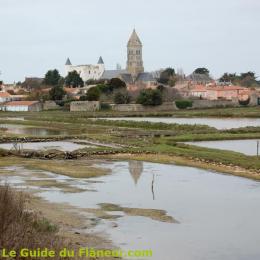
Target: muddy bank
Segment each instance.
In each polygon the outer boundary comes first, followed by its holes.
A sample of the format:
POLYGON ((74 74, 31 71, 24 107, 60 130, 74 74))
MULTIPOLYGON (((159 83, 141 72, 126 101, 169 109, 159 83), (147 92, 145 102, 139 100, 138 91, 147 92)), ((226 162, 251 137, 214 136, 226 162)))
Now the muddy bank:
POLYGON ((92 228, 96 223, 82 214, 82 212, 77 208, 67 204, 51 203, 44 200, 35 195, 30 194, 30 198, 28 202, 28 207, 32 210, 38 212, 52 223, 58 226, 59 230, 58 234, 62 239, 70 244, 71 248, 76 249, 80 247, 84 247, 105 248, 114 248, 111 241, 107 240, 104 234, 99 236, 95 234, 87 234, 88 229, 92 228))

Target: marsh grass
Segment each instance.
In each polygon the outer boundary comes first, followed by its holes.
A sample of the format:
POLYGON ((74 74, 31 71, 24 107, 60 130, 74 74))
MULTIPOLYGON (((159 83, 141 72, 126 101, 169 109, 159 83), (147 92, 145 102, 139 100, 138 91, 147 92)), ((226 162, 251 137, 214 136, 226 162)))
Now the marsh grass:
MULTIPOLYGON (((3 186, 0 186, 0 248, 4 248, 10 250, 14 250, 18 252, 23 248, 51 248, 57 251, 64 247, 65 243, 58 238, 57 234, 58 228, 47 220, 41 217, 35 213, 27 210, 26 205, 26 201, 27 199, 25 195, 21 193, 18 193, 13 190, 7 185, 3 186)), ((15 259, 22 259, 19 255, 15 259)), ((59 257, 55 257, 54 259, 59 259, 59 257)), ((43 258, 37 258, 40 259, 45 259, 43 258)))

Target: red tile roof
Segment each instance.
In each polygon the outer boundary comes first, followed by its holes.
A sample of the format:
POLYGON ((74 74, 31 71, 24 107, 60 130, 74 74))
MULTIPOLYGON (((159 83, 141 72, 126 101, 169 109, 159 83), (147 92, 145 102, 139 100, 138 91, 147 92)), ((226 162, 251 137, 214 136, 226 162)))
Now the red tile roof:
POLYGON ((4 97, 3 98, 7 97, 11 97, 11 95, 7 92, 0 92, 0 97, 4 97))
POLYGON ((206 87, 203 85, 194 85, 196 86, 192 89, 190 90, 193 92, 206 92, 206 87))
POLYGON ((30 106, 34 104, 39 103, 39 101, 12 101, 7 103, 6 102, 5 106, 30 106))

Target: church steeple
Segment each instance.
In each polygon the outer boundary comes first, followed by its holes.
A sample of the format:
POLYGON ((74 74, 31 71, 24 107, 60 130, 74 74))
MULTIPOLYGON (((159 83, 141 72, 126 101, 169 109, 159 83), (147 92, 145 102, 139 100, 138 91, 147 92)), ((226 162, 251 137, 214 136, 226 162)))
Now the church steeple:
POLYGON ((134 29, 132 33, 128 42, 128 46, 133 46, 133 45, 137 46, 141 46, 142 48, 142 44, 141 41, 136 32, 135 29, 134 29))
POLYGON ((137 74, 144 72, 143 62, 142 57, 142 43, 135 30, 136 29, 134 29, 128 42, 127 47, 127 71, 135 78, 139 75, 137 74))
POLYGON ((71 59, 67 58, 65 65, 69 66, 72 65, 70 60, 71 59))

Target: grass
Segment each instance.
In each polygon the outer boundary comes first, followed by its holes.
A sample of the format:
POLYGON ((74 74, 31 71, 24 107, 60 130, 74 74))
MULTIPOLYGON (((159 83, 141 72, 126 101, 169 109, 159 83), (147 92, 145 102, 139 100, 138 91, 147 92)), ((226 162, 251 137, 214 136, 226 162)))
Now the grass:
POLYGON ((109 174, 109 170, 96 167, 92 166, 93 165, 85 160, 66 161, 60 160, 42 161, 44 160, 30 160, 28 161, 30 162, 26 163, 26 167, 30 169, 36 169, 46 171, 75 178, 89 178, 98 177, 109 174))
POLYGON ((93 161, 81 160, 74 160, 76 161, 71 160, 67 161, 59 160, 47 160, 31 159, 27 159, 15 157, 3 157, 0 161, 0 167, 4 167, 16 165, 17 166, 23 166, 28 169, 46 171, 75 178, 90 178, 103 176, 108 174, 111 172, 107 169, 105 169, 98 167, 93 167, 93 161))
MULTIPOLYGON (((21 124, 32 125, 47 127, 52 127, 70 131, 79 131, 82 135, 82 139, 88 138, 88 139, 110 143, 128 145, 128 147, 123 148, 122 152, 128 152, 143 151, 144 157, 146 153, 152 152, 157 154, 162 161, 165 156, 174 157, 178 161, 182 161, 183 164, 194 165, 194 160, 199 160, 198 167, 206 167, 207 164, 211 168, 218 169, 222 169, 220 164, 232 167, 227 169, 224 167, 223 171, 233 172, 237 174, 235 166, 239 167, 245 170, 259 172, 260 165, 258 158, 241 154, 235 152, 191 146, 179 144, 175 142, 192 141, 223 140, 255 139, 260 138, 260 127, 250 127, 226 130, 218 130, 211 127, 199 125, 183 125, 145 122, 92 120, 89 117, 94 114, 77 112, 73 113, 60 111, 45 111, 40 113, 22 113, 27 121, 16 121, 21 124)), ((51 160, 47 162, 40 160, 24 159, 23 163, 27 168, 44 170, 77 178, 82 178, 97 177, 109 173, 105 170, 85 164, 80 161, 65 161, 51 160)), ((167 115, 184 116, 217 116, 221 117, 232 116, 248 116, 255 117, 260 116, 260 109, 256 107, 254 108, 236 108, 214 109, 173 111, 167 115)), ((88 148, 77 151, 88 154, 92 152, 118 152, 118 149, 103 147, 97 148, 88 148)), ((113 115, 118 116, 118 113, 110 112, 106 112, 107 117, 113 115)), ((104 116, 104 112, 97 112, 95 116, 104 116)), ((7 155, 5 151, 0 150, 0 156, 7 155)), ((5 114, 0 112, 0 118, 5 114)), ((157 113, 158 116, 167 114, 157 113)), ((260 178, 257 174, 253 178, 260 178)), ((71 135, 70 139, 77 136, 71 135)), ((12 115, 7 112, 7 116, 12 115)), ((252 176, 252 172, 247 174, 252 176)))
POLYGON ((237 165, 247 169, 260 170, 260 161, 258 157, 254 156, 248 156, 241 153, 223 150, 206 148, 190 145, 172 143, 174 144, 161 144, 152 146, 146 149, 158 153, 187 157, 192 158, 200 158, 208 161, 217 162, 229 165, 237 165))

